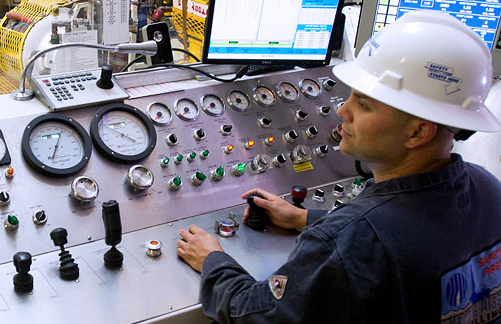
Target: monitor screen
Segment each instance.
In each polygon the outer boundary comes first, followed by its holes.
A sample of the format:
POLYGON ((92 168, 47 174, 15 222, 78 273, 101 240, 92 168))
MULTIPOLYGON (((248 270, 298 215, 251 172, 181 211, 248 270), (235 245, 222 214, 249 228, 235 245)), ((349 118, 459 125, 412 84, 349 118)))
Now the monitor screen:
POLYGON ((258 65, 279 64, 328 64, 334 47, 335 39, 339 34, 335 32, 340 24, 335 25, 336 15, 342 13, 338 9, 339 1, 341 6, 344 0, 210 0, 206 22, 203 59, 203 63, 254 64, 258 65))

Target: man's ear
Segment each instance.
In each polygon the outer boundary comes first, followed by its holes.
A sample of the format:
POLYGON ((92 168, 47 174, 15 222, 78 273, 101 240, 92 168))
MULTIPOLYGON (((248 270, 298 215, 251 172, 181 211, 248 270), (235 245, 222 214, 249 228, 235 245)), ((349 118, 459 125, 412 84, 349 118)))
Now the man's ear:
POLYGON ((406 147, 410 149, 417 148, 424 145, 428 143, 434 139, 437 133, 437 125, 431 121, 420 119, 414 119, 409 124, 409 128, 408 137, 406 143, 406 147))

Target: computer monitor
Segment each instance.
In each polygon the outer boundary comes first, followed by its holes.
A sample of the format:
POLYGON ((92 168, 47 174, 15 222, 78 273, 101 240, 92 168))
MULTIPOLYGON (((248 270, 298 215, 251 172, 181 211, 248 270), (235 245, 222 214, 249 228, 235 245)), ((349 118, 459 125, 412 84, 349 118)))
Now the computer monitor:
MULTIPOLYGON (((460 0, 364 0, 359 20, 359 23, 355 45, 355 55, 358 55, 358 53, 365 43, 374 33, 380 30, 386 25, 390 24, 407 12, 414 10, 419 10, 440 11, 445 12, 458 19, 480 35, 491 52, 493 56, 493 61, 494 75, 497 76, 501 73, 501 47, 500 28, 501 2, 497 0, 474 0, 470 1, 460 0)), ((463 46, 458 42, 458 47, 463 46)))
POLYGON ((324 65, 329 64, 333 49, 340 48, 344 21, 341 11, 344 0, 210 0, 206 20, 203 59, 203 63, 245 64, 264 65, 324 65))

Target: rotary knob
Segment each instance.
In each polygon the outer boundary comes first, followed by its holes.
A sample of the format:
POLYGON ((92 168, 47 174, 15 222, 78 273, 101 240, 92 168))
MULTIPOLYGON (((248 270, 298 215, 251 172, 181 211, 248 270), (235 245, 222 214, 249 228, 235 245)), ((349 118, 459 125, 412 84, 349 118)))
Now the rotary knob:
POLYGON ((312 200, 322 203, 325 202, 325 193, 324 191, 320 189, 316 189, 312 197, 312 200))
POLYGON ((317 135, 319 132, 315 125, 308 127, 305 131, 306 136, 311 139, 314 139, 317 135))
POLYGON ((135 165, 130 167, 127 173, 127 181, 134 189, 141 190, 147 189, 153 185, 154 179, 153 173, 146 167, 141 165, 135 165))
POLYGON ((325 157, 327 155, 328 151, 328 145, 321 145, 316 148, 315 149, 315 153, 320 157, 325 157))
POLYGON ((336 81, 335 81, 331 79, 327 79, 325 80, 324 80, 322 84, 325 90, 329 91, 333 89, 332 88, 336 85, 336 81))
POLYGON ((36 210, 33 214, 33 218, 32 216, 33 222, 37 225, 42 225, 46 223, 47 221, 47 216, 45 211, 43 210, 36 210))
POLYGON ((295 113, 295 119, 297 122, 306 120, 307 116, 308 118, 308 113, 302 110, 297 110, 295 113))
POLYGON ((220 126, 219 130, 220 132, 223 136, 227 136, 231 134, 233 126, 228 124, 226 124, 221 126, 220 126))
POLYGON ((79 176, 72 181, 71 186, 71 193, 74 198, 82 202, 90 202, 96 199, 99 193, 99 188, 96 181, 90 177, 84 176, 79 176))
POLYGON ((273 158, 273 164, 278 167, 280 167, 285 164, 287 160, 285 155, 283 154, 279 154, 273 158))
POLYGON ((322 107, 318 107, 318 111, 321 116, 325 117, 330 115, 331 113, 331 107, 329 106, 320 106, 322 107))
POLYGON ((1 191, 0 194, 0 206, 7 205, 10 203, 10 197, 9 193, 5 191, 1 191))
POLYGON ((177 136, 173 133, 166 135, 166 141, 169 146, 174 146, 178 144, 178 140, 177 136))
POLYGON ((219 167, 211 171, 210 174, 211 179, 216 182, 222 180, 225 175, 224 167, 220 166, 219 167))
POLYGON ((265 128, 267 128, 271 126, 272 122, 272 120, 266 117, 262 117, 258 119, 258 123, 260 127, 265 128))
POLYGON ((295 141, 298 137, 298 135, 296 131, 294 130, 289 130, 284 136, 286 141, 290 143, 296 142, 295 141))
POLYGON ((205 139, 206 135, 204 129, 200 128, 195 130, 194 131, 193 136, 197 141, 201 141, 201 140, 205 139))

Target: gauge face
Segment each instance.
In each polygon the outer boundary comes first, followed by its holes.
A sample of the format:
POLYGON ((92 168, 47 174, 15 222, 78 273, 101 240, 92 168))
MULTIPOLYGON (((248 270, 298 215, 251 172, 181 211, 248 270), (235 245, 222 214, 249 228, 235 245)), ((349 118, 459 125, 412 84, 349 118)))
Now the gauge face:
POLYGON ((191 121, 197 119, 199 114, 199 109, 197 105, 192 100, 185 98, 176 101, 174 109, 177 116, 182 119, 187 121, 191 121))
POLYGON ((297 101, 299 97, 299 93, 295 86, 292 84, 288 82, 281 82, 277 87, 277 93, 278 95, 283 101, 288 102, 293 102, 297 101))
POLYGON ((10 164, 11 160, 10 156, 3 134, 0 129, 0 165, 9 164, 10 164))
POLYGON ((125 163, 138 161, 144 158, 150 154, 154 148, 156 143, 156 132, 150 119, 139 110, 134 107, 124 104, 109 104, 101 108, 95 115, 91 124, 91 136, 96 148, 107 157, 116 161, 125 163))
POLYGON ((319 98, 322 92, 320 87, 318 83, 315 81, 311 79, 304 79, 299 83, 300 89, 300 91, 307 97, 312 99, 319 98))
POLYGON ((253 97, 256 102, 261 105, 265 107, 270 107, 274 105, 276 101, 276 98, 274 92, 270 89, 264 86, 259 86, 254 89, 253 90, 253 97))
POLYGON ((206 113, 211 116, 218 116, 222 115, 225 110, 225 106, 223 101, 222 100, 222 99, 215 95, 210 94, 202 97, 200 101, 202 109, 206 113))
POLYGON ((90 139, 83 127, 74 120, 66 116, 58 114, 47 114, 36 118, 30 122, 23 133, 22 146, 22 152, 27 161, 36 169, 44 174, 58 176, 64 176, 72 174, 78 171, 86 165, 90 157, 92 149, 90 139))
POLYGON ((170 124, 172 121, 172 113, 170 109, 170 108, 163 104, 158 102, 154 102, 150 104, 149 104, 147 108, 146 109, 147 114, 151 121, 157 125, 161 126, 165 126, 170 124))
POLYGON ((230 106, 231 107, 237 111, 241 112, 245 111, 251 107, 251 104, 250 99, 248 95, 242 91, 238 90, 231 90, 228 95, 227 100, 230 106))
POLYGON ((7 149, 6 145, 3 139, 0 139, 0 161, 4 159, 5 155, 6 155, 7 149))

